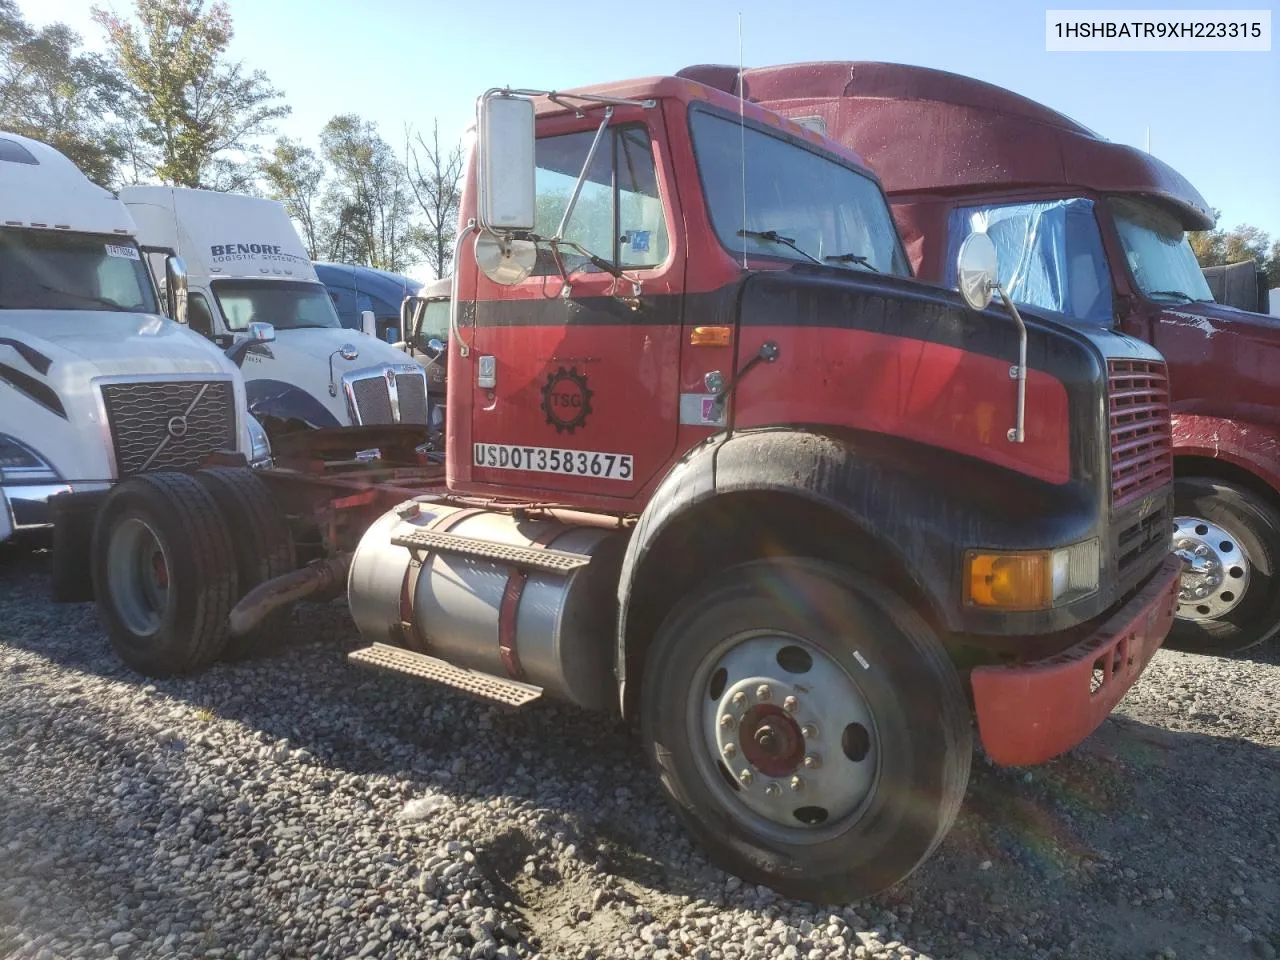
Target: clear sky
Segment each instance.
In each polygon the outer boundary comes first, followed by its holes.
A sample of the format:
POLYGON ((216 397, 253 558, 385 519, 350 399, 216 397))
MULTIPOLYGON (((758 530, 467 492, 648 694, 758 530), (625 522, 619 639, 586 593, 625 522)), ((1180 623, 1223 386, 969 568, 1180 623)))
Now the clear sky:
MULTIPOLYGON (((294 109, 279 131, 314 145, 319 129, 334 113, 355 112, 376 122, 384 138, 403 150, 405 124, 426 128, 438 116, 443 133, 460 136, 473 112, 474 98, 490 86, 566 87, 671 72, 698 62, 738 62, 738 12, 742 13, 744 59, 748 66, 823 59, 883 60, 928 65, 1003 85, 1061 111, 1113 141, 1144 147, 1149 126, 1152 151, 1187 177, 1222 214, 1222 225, 1250 222, 1280 238, 1280 49, 1265 53, 1046 53, 1044 8, 1070 6, 1060 2, 926 0, 874 3, 863 0, 815 0, 766 3, 759 0, 650 0, 634 5, 613 2, 560 4, 416 0, 229 0, 236 31, 231 54, 266 72, 294 109)), ((94 47, 101 47, 101 30, 90 21, 91 0, 18 0, 30 22, 67 21, 94 47)), ((1194 0, 1185 7, 1239 9, 1250 3, 1194 0)), ((130 0, 98 0, 122 13, 132 9, 130 0)), ((1109 6, 1134 10, 1156 5, 1130 0, 1109 6)))

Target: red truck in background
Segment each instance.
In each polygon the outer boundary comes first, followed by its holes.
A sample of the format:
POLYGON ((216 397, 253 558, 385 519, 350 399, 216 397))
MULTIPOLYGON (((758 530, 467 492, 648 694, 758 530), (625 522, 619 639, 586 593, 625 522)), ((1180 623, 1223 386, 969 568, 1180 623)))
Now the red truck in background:
POLYGON ((89 556, 94 596, 114 647, 129 664, 154 675, 192 671, 215 661, 229 642, 275 631, 290 603, 343 590, 365 646, 352 659, 519 707, 545 694, 589 709, 639 717, 644 748, 684 824, 726 869, 794 896, 828 903, 861 897, 907 876, 944 838, 964 798, 972 754, 972 714, 987 755, 1006 766, 1041 762, 1070 749, 1101 723, 1149 662, 1171 625, 1181 563, 1171 550, 1172 489, 1164 363, 1152 346, 1108 328, 1084 328, 1038 310, 991 304, 998 252, 977 236, 961 252, 963 294, 915 281, 880 184, 851 151, 774 113, 691 81, 666 76, 568 92, 493 90, 481 97, 449 299, 446 467, 391 457, 326 460, 319 442, 268 469, 219 468, 133 477, 67 515, 93 519, 87 542, 65 527, 56 549, 89 556), (1111 468, 1130 436, 1146 438, 1143 470, 1116 479, 1111 468), (1131 432, 1113 428, 1121 409, 1131 432))
MULTIPOLYGON (((1001 282, 1018 303, 1050 310, 1083 329, 1118 329, 1153 344, 1167 359, 1172 396, 1177 548, 1185 562, 1176 623, 1166 645, 1205 652, 1230 653, 1264 642, 1280 629, 1280 327, 1275 318, 1216 303, 1184 234, 1214 225, 1206 201, 1183 176, 1152 155, 1106 140, 1058 112, 1000 87, 943 71, 890 63, 820 62, 747 69, 741 79, 737 67, 699 66, 680 72, 794 118, 857 151, 882 179, 918 276, 955 287, 954 254, 967 235, 986 231, 1001 252, 1001 282)), ((1112 469, 1117 485, 1140 462, 1120 443, 1112 469)), ((1126 429, 1121 409, 1112 407, 1112 433, 1126 429)))

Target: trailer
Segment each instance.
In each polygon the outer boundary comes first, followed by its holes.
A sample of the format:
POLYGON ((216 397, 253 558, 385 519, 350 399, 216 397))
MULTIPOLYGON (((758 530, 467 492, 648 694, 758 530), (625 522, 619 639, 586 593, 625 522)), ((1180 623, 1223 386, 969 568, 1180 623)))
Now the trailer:
POLYGON ((687 79, 660 77, 571 91, 491 90, 479 99, 449 302, 446 462, 415 464, 413 451, 384 449, 365 461, 324 452, 313 433, 267 471, 222 468, 234 497, 210 505, 186 475, 134 478, 114 489, 97 512, 90 554, 97 603, 111 641, 124 660, 149 675, 194 670, 214 662, 229 640, 274 634, 293 603, 343 594, 364 643, 351 661, 437 683, 517 709, 544 697, 639 720, 642 745, 681 820, 718 863, 747 880, 820 903, 854 899, 895 884, 929 856, 951 827, 966 791, 975 727, 986 755, 1001 765, 1037 764, 1070 749, 1099 725, 1154 656, 1172 621, 1181 562, 1171 553, 1169 427, 1163 360, 1150 346, 1112 331, 1084 331, 1006 301, 997 286, 997 251, 980 237, 961 250, 962 294, 915 282, 880 183, 849 150, 771 112, 687 79), (1112 412, 1137 397, 1130 423, 1151 443, 1140 480, 1115 488, 1112 412), (260 558, 293 551, 293 570, 266 577, 260 558))

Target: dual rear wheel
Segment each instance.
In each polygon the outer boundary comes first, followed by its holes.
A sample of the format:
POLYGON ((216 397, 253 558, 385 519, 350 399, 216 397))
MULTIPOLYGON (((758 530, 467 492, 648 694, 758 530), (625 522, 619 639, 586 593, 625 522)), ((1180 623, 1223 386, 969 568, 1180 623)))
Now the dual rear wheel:
POLYGON ((228 614, 240 597, 261 582, 293 569, 293 547, 288 530, 264 483, 246 468, 214 468, 190 474, 164 472, 137 476, 118 484, 104 500, 94 526, 90 565, 98 611, 114 649, 127 664, 145 675, 160 677, 190 673, 202 669, 227 654, 241 654, 262 642, 282 624, 269 619, 254 636, 231 641, 227 626, 228 614))

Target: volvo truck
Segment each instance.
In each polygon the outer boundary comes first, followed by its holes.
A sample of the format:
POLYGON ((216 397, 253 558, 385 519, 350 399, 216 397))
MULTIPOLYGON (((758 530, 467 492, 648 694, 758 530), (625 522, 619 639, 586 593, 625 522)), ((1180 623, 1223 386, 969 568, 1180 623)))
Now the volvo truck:
MULTIPOLYGON (((0 131, 0 542, 18 534, 45 538, 53 526, 51 501, 60 493, 103 491, 115 482, 144 472, 188 468, 214 452, 233 452, 256 464, 266 463, 271 451, 262 427, 247 413, 244 380, 223 351, 163 314, 145 266, 132 216, 114 195, 89 181, 67 158, 46 144, 0 131)), ((185 275, 180 259, 171 256, 162 263, 172 303, 169 312, 180 316, 185 275)))

